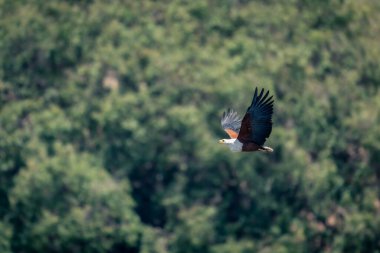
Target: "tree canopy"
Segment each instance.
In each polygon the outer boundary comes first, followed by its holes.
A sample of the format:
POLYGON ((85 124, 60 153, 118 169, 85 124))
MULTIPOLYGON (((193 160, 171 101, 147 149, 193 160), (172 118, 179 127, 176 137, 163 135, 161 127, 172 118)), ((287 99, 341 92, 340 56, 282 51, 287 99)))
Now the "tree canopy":
POLYGON ((231 252, 286 253, 326 252, 337 253, 380 252, 380 25, 380 2, 376 0, 292 0, 288 1, 248 0, 92 1, 18 1, 0 0, 0 252, 58 252, 215 253, 231 252), (268 143, 274 150, 273 154, 232 153, 216 141, 226 136, 220 126, 220 116, 230 106, 243 115, 252 98, 255 86, 269 89, 275 98, 274 127, 268 143))

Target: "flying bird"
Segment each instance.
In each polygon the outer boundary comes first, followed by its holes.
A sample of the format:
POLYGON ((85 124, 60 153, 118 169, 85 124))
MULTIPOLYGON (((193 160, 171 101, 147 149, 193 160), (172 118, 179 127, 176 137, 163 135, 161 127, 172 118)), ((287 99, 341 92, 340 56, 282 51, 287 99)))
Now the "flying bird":
POLYGON ((256 151, 273 152, 273 149, 269 147, 263 146, 267 138, 269 137, 272 130, 272 125, 273 103, 274 103, 273 96, 268 97, 269 91, 264 94, 265 90, 261 89, 260 94, 256 86, 251 105, 248 108, 246 113, 242 120, 240 118, 234 110, 228 108, 227 112, 224 112, 221 121, 222 127, 231 139, 221 139, 219 143, 225 144, 234 152, 249 152, 256 151))

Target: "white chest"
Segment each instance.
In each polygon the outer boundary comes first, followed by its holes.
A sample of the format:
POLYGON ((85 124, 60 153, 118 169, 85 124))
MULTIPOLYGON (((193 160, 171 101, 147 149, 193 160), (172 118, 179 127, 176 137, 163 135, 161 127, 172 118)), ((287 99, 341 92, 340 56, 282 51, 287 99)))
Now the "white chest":
POLYGON ((242 147, 243 145, 239 140, 235 139, 236 140, 232 143, 230 143, 228 144, 231 151, 234 152, 240 152, 242 151, 242 147))

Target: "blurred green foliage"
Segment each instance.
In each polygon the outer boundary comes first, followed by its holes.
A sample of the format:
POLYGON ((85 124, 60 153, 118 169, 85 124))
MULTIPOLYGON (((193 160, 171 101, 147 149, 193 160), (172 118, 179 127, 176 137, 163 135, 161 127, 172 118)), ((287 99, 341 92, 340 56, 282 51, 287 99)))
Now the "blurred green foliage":
POLYGON ((282 253, 312 252, 380 253, 380 25, 380 2, 376 0, 333 0, 249 1, 245 0, 147 1, 18 1, 0 0, 0 252, 71 252, 212 253, 235 252, 282 253), (268 88, 275 96, 274 128, 268 143, 276 151, 272 154, 237 154, 216 143, 225 135, 219 124, 221 112, 230 106, 243 113, 250 101, 255 86, 268 88))

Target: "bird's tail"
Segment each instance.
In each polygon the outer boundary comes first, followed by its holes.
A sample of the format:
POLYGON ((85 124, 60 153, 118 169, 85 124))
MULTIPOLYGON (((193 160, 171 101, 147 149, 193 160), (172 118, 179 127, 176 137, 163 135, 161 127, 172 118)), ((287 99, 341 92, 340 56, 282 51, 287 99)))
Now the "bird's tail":
POLYGON ((272 148, 265 146, 261 146, 263 147, 258 150, 265 152, 269 152, 270 153, 274 151, 272 148))

